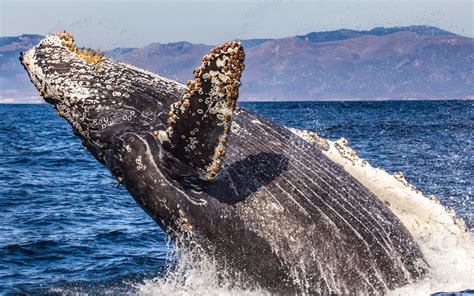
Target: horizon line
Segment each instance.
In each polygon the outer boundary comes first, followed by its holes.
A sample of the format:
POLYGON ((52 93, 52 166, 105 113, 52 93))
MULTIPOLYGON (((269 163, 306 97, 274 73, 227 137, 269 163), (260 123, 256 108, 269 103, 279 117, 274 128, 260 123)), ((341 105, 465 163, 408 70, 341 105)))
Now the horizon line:
MULTIPOLYGON (((458 36, 465 38, 474 39, 474 36, 470 36, 458 34, 440 27, 424 24, 412 24, 414 25, 402 26, 387 26, 389 27, 379 26, 373 27, 369 29, 353 29, 345 27, 340 28, 332 30, 316 31, 311 31, 304 34, 291 35, 287 35, 277 38, 259 37, 244 39, 239 38, 231 39, 237 41, 264 40, 277 40, 295 37, 302 37, 314 33, 329 33, 341 31, 345 30, 349 31, 360 32, 371 32, 377 29, 401 29, 418 27, 431 28, 440 30, 453 35, 458 36)), ((152 44, 173 44, 185 42, 192 44, 199 45, 207 45, 212 46, 216 44, 202 43, 194 43, 187 40, 181 40, 179 41, 158 42, 152 41, 142 46, 143 47, 152 44)), ((44 35, 37 33, 23 33, 19 35, 4 35, 0 36, 0 38, 10 38, 19 37, 27 35, 34 36, 44 37, 50 34, 56 34, 51 32, 44 35)), ((120 48, 132 48, 132 47, 119 46, 116 47, 111 47, 107 50, 110 50, 120 48)), ((383 35, 373 35, 377 37, 380 36, 384 36, 394 34, 399 32, 394 32, 383 35)), ((347 38, 348 39, 355 38, 360 36, 358 36, 347 38)), ((431 35, 434 36, 444 36, 442 35, 431 35)), ((133 47, 136 48, 141 48, 139 47, 133 47)))

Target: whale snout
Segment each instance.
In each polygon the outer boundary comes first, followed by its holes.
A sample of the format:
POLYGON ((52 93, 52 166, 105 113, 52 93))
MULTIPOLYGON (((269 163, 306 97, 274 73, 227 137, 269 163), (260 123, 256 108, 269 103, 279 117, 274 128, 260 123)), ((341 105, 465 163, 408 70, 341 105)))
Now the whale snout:
POLYGON ((48 103, 55 106, 61 102, 62 96, 56 96, 48 95, 46 89, 46 85, 45 76, 42 71, 38 68, 34 61, 35 50, 32 48, 24 52, 21 52, 19 58, 20 62, 24 67, 30 77, 30 79, 39 91, 40 96, 48 103))
POLYGON ((118 67, 119 63, 108 59, 102 53, 92 50, 80 49, 75 45, 73 37, 67 33, 49 34, 37 45, 21 54, 20 60, 43 99, 56 109, 58 115, 66 119, 72 126, 76 134, 82 139, 84 146, 88 149, 102 162, 104 152, 115 138, 124 133, 133 131, 148 132, 164 129, 167 118, 169 107, 173 101, 177 101, 185 91, 184 87, 177 83, 167 79, 156 81, 149 78, 157 75, 132 67, 118 67), (164 97, 162 89, 168 89, 172 95, 164 97), (146 89, 142 83, 147 83, 146 89))

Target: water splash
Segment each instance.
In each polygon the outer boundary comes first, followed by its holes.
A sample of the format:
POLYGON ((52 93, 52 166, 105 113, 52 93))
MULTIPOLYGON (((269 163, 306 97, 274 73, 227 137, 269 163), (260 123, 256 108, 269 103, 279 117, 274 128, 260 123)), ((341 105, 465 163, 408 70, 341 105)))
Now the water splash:
POLYGON ((156 277, 134 286, 140 295, 225 295, 229 296, 236 295, 271 295, 258 287, 249 287, 241 278, 230 273, 225 269, 219 267, 214 259, 206 254, 200 247, 193 243, 188 241, 186 246, 182 245, 174 247, 170 249, 170 260, 174 260, 178 258, 169 268, 164 277, 156 277))

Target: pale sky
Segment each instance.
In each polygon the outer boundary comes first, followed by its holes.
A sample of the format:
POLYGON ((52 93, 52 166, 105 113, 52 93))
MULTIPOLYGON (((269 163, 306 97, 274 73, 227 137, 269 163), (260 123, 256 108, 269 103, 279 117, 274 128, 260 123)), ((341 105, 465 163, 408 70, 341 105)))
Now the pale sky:
POLYGON ((118 47, 138 47, 153 42, 167 43, 186 40, 195 43, 215 44, 234 39, 265 38, 275 38, 306 34, 315 31, 335 30, 340 28, 359 29, 369 29, 380 26, 432 25, 465 36, 474 37, 473 19, 474 1, 428 1, 424 0, 402 1, 375 0, 357 1, 214 1, 100 1, 82 0, 24 1, 0 0, 0 36, 11 36, 25 33, 46 34, 65 30, 72 33, 80 46, 107 49, 118 47))

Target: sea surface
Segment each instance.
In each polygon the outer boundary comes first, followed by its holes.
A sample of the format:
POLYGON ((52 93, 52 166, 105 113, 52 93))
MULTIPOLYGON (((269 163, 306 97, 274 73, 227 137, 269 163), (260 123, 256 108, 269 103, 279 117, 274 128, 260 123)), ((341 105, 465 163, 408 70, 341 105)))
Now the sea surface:
MULTIPOLYGON (((136 204, 123 187, 117 188, 117 181, 82 146, 65 120, 57 116, 49 105, 0 105, 0 294, 29 292, 36 293, 135 293, 137 286, 149 279, 162 277, 168 267, 175 264, 175 257, 170 254, 171 243, 163 232, 136 204)), ((472 230, 474 225, 473 175, 474 155, 472 144, 474 137, 474 101, 399 101, 395 102, 319 102, 243 103, 239 105, 283 125, 314 131, 330 139, 347 138, 354 149, 374 166, 382 167, 390 172, 403 171, 407 179, 428 195, 433 194, 455 209, 472 230)))

